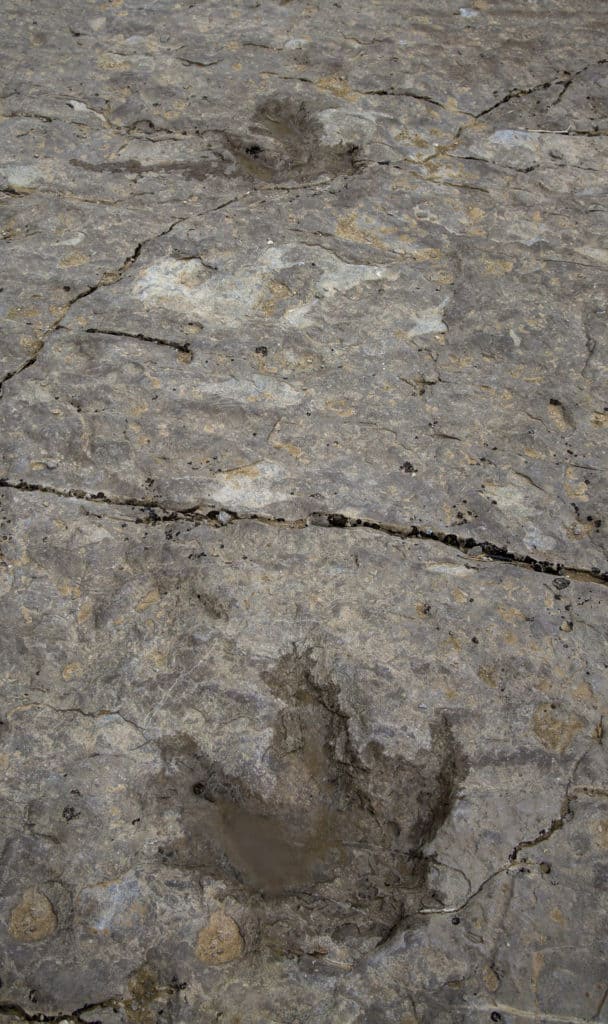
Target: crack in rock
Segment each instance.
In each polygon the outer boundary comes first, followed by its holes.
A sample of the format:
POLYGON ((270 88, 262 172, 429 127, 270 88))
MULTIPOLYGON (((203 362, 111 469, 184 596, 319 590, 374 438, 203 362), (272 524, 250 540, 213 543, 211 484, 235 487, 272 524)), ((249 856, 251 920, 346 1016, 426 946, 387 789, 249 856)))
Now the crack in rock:
POLYGON ((137 243, 134 249, 123 261, 118 268, 105 272, 97 282, 83 289, 70 299, 62 311, 61 314, 45 332, 40 340, 39 346, 33 356, 16 369, 7 373, 0 381, 0 399, 5 384, 36 363, 44 349, 46 339, 62 326, 63 321, 70 310, 82 299, 87 297, 102 288, 116 283, 121 279, 130 267, 139 257, 144 246, 153 241, 166 235, 186 218, 179 218, 171 223, 168 228, 157 234, 137 243))
POLYGON ((30 483, 26 481, 11 481, 2 477, 0 487, 36 493, 47 493, 64 498, 88 501, 95 504, 142 509, 150 523, 189 520, 196 522, 210 522, 219 527, 224 527, 233 522, 254 521, 265 525, 296 529, 317 527, 363 529, 376 531, 405 540, 414 539, 438 543, 469 554, 473 558, 481 556, 535 572, 593 584, 608 585, 608 573, 595 568, 585 569, 539 560, 529 555, 517 554, 497 545, 470 537, 428 529, 412 524, 401 526, 366 519, 350 517, 338 512, 316 512, 295 520, 233 510, 211 508, 205 511, 201 505, 171 509, 143 499, 112 496, 102 492, 89 492, 82 489, 61 489, 47 485, 30 483))
POLYGON ((173 348, 180 352, 188 355, 192 358, 192 352, 189 344, 149 336, 142 333, 131 333, 127 331, 122 331, 103 328, 86 328, 85 333, 90 334, 132 339, 152 343, 161 346, 173 348))

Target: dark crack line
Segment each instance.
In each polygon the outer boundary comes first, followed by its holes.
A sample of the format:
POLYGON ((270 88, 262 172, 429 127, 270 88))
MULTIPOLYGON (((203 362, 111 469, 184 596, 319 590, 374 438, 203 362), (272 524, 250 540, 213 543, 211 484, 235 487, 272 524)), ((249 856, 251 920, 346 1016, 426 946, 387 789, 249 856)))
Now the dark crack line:
MULTIPOLYGON (((16 369, 5 374, 0 383, 0 397, 2 396, 4 384, 35 364, 43 350, 46 340, 53 332, 57 330, 73 305, 83 298, 93 293, 104 284, 104 276, 96 283, 84 289, 71 299, 64 309, 61 314, 41 337, 38 349, 33 356, 16 369)), ((127 259, 131 262, 136 258, 139 252, 127 259)))
POLYGON ((205 68, 214 66, 222 62, 226 58, 222 57, 207 61, 198 61, 184 57, 176 56, 175 59, 180 61, 183 65, 205 68))
POLYGON ((573 803, 577 800, 577 791, 581 789, 574 782, 578 768, 595 744, 602 744, 603 732, 603 719, 599 720, 591 745, 577 758, 565 788, 558 816, 552 819, 548 825, 542 827, 534 837, 521 840, 513 849, 508 858, 508 862, 494 869, 458 906, 431 908, 423 908, 417 912, 422 915, 435 915, 459 913, 466 909, 473 900, 496 878, 504 874, 514 874, 524 868, 529 870, 535 867, 542 872, 542 864, 529 863, 525 857, 520 858, 521 852, 545 842, 574 817, 573 803))
POLYGON ((46 1014, 39 1012, 30 1013, 17 1003, 0 1003, 0 1014, 12 1014, 22 1020, 34 1022, 48 1022, 48 1024, 61 1024, 61 1022, 78 1022, 78 1024, 85 1024, 81 1014, 94 1010, 111 1008, 115 1010, 122 1004, 122 1000, 111 998, 100 1002, 87 1004, 71 1012, 54 1014, 46 1014))
POLYGON ((86 328, 85 333, 90 334, 130 339, 153 343, 158 345, 172 348, 191 356, 191 349, 189 343, 182 343, 145 335, 142 333, 133 333, 101 328, 86 328))
MULTIPOLYGON (((412 90, 400 90, 380 89, 378 90, 370 90, 362 92, 358 92, 359 95, 368 96, 384 96, 402 98, 410 98, 433 105, 454 114, 466 114, 467 112, 447 107, 444 103, 427 95, 416 92, 412 90)), ((356 89, 351 91, 357 92, 356 89)))
POLYGON ((132 253, 128 255, 121 265, 115 270, 105 271, 101 278, 95 283, 83 289, 70 299, 64 308, 61 314, 43 334, 40 340, 39 347, 33 356, 16 369, 8 372, 0 381, 0 399, 2 396, 3 388, 6 383, 36 363, 44 349, 46 340, 62 325, 63 321, 74 305, 82 299, 87 297, 102 288, 116 283, 121 279, 129 268, 139 257, 144 246, 149 243, 168 234, 178 224, 187 218, 182 217, 171 223, 168 228, 156 235, 137 243, 132 253))
MULTIPOLYGON (((607 136, 608 132, 605 132, 598 129, 575 129, 571 127, 566 129, 543 129, 523 127, 516 127, 513 131, 524 132, 530 134, 539 134, 569 136, 580 136, 592 138, 603 137, 607 136)), ((595 168, 590 169, 595 171, 595 168)))
POLYGON ((573 72, 564 71, 563 76, 528 87, 516 87, 512 89, 499 100, 487 108, 476 114, 471 112, 471 116, 477 119, 482 117, 501 106, 509 102, 511 99, 529 95, 542 90, 547 89, 553 86, 563 86, 562 90, 555 103, 559 102, 567 89, 572 84, 574 79, 593 67, 608 63, 608 58, 604 58, 585 66, 573 72))
MULTIPOLYGON (((41 702, 33 702, 27 706, 30 709, 41 709, 53 712, 57 714, 76 714, 86 718, 95 719, 115 716, 119 718, 126 724, 130 726, 142 734, 147 741, 148 739, 143 727, 131 719, 122 714, 121 710, 109 708, 96 711, 86 711, 81 708, 76 706, 64 708, 41 702)), ((11 718, 13 713, 19 710, 19 708, 14 708, 8 713, 7 718, 11 718)))
POLYGON ((561 102, 564 95, 573 83, 573 78, 571 78, 565 82, 558 97, 549 105, 549 109, 554 107, 561 102))
POLYGON ((572 80, 570 76, 569 78, 554 79, 526 88, 514 88, 493 104, 476 114, 471 115, 477 119, 480 118, 512 100, 512 99, 533 94, 535 92, 547 89, 555 85, 568 85, 572 80))
POLYGON ((548 825, 544 826, 533 838, 520 841, 514 848, 509 856, 509 862, 518 864, 521 851, 539 845, 547 840, 558 831, 562 829, 567 821, 571 820, 574 814, 572 805, 577 798, 577 793, 573 790, 580 789, 575 784, 576 775, 580 765, 596 744, 602 744, 603 734, 603 716, 596 727, 594 736, 591 744, 576 760, 567 783, 561 805, 559 815, 551 820, 548 825))
POLYGON ((568 578, 574 581, 608 586, 608 573, 595 568, 585 569, 536 559, 529 555, 519 555, 503 547, 469 537, 423 528, 413 524, 401 526, 365 519, 350 517, 337 512, 314 512, 294 520, 255 513, 245 513, 223 508, 212 508, 204 512, 200 505, 171 509, 163 507, 156 502, 133 498, 121 498, 101 492, 91 492, 81 489, 64 489, 42 484, 36 484, 21 480, 13 481, 0 478, 0 487, 29 492, 51 494, 61 498, 82 500, 101 505, 138 509, 147 516, 147 522, 173 522, 185 520, 197 523, 210 523, 217 527, 225 527, 234 522, 253 521, 266 525, 292 529, 315 528, 358 528, 372 530, 402 539, 414 539, 438 543, 471 555, 475 558, 483 557, 538 573, 568 578))
POLYGON ((514 848, 509 856, 509 860, 513 863, 517 863, 519 855, 522 850, 534 847, 547 840, 556 832, 562 829, 571 809, 571 801, 577 797, 570 796, 568 792, 563 801, 560 813, 556 818, 552 819, 548 825, 543 827, 533 838, 520 841, 514 848))

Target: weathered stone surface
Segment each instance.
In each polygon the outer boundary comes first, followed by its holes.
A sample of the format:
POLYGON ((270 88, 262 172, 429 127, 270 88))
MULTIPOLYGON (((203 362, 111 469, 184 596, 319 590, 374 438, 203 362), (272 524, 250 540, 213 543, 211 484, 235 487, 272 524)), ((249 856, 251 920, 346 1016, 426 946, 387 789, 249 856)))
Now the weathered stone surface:
POLYGON ((403 2, 73 2, 7 3, 3 12, 0 182, 3 249, 0 445, 1 826, 0 1010, 5 1020, 44 1019, 121 1024, 440 1024, 608 1022, 605 941, 608 923, 608 761, 606 757, 606 483, 608 258, 605 15, 595 0, 458 4, 403 2))
MULTIPOLYGON (((591 653, 605 626, 604 587, 526 570, 428 540, 394 537, 366 528, 283 527, 252 522, 160 521, 140 510, 4 489, 11 540, 3 548, 9 574, 3 604, 5 821, 24 821, 7 839, 5 875, 9 904, 16 887, 52 881, 60 927, 47 951, 9 942, 5 980, 16 1001, 54 1013, 128 996, 129 978, 146 964, 167 1007, 179 999, 176 979, 187 984, 187 1003, 173 1013, 185 1020, 243 1001, 245 1019, 262 1020, 266 1005, 289 1019, 290 989, 301 986, 314 1019, 340 1019, 338 993, 384 1007, 390 1021, 409 992, 423 1021, 467 1013, 463 1005, 517 1002, 513 994, 538 952, 549 975, 562 964, 560 942, 520 935, 516 962, 509 951, 517 930, 502 893, 522 884, 543 932, 542 892, 550 897, 546 912, 555 933, 567 934, 583 905, 588 948, 600 950, 605 918, 600 912, 606 855, 602 802, 607 776, 601 724, 605 708, 603 662, 591 653), (203 922, 233 919, 245 953, 209 977, 200 961, 203 922), (483 972, 495 986, 495 992, 475 988, 483 972), (491 922, 464 926, 483 912, 491 922)), ((563 994, 548 984, 541 1006, 557 1015, 563 994)), ((578 977, 584 964, 571 958, 562 970, 578 977)))

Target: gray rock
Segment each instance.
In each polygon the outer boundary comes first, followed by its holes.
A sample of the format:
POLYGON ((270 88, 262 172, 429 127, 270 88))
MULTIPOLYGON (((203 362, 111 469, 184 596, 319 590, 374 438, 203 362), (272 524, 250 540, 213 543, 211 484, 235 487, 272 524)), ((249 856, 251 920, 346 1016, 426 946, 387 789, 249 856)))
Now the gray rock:
POLYGON ((0 183, 5 275, 0 300, 5 340, 0 357, 1 818, 0 1009, 5 1020, 203 1024, 457 1024, 608 1021, 605 969, 608 853, 608 764, 605 753, 606 527, 606 62, 597 3, 487 5, 273 2, 53 5, 41 0, 31 9, 9 2, 3 15, 0 183))

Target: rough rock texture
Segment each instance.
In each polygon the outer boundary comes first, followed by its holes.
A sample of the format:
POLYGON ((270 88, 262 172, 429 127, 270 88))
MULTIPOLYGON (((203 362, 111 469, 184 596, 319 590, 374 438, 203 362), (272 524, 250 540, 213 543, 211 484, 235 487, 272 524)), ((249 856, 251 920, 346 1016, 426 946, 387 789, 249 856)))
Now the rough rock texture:
POLYGON ((0 205, 3 239, 0 453, 1 787, 0 1012, 4 1019, 109 1024, 585 1024, 608 1021, 608 791, 606 658, 608 350, 608 73, 606 9, 598 0, 478 0, 474 7, 412 0, 139 0, 5 0, 2 6, 0 205))

